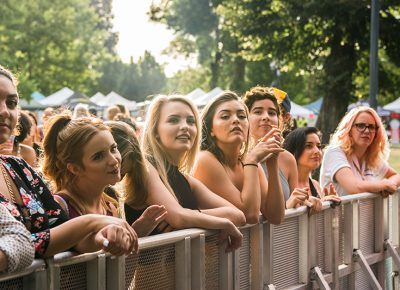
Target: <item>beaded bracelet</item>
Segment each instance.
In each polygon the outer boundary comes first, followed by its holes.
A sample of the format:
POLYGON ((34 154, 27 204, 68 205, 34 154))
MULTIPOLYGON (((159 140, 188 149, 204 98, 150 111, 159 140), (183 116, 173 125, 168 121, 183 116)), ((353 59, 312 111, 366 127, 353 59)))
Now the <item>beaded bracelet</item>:
POLYGON ((246 163, 248 164, 243 164, 243 167, 248 166, 253 166, 258 167, 258 164, 252 163, 246 163))

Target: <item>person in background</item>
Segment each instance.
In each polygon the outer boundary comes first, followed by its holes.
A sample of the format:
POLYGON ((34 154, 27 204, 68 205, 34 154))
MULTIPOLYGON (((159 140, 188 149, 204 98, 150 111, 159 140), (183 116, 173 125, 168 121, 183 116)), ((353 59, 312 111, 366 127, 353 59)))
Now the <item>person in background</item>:
POLYGON ((325 152, 320 172, 320 183, 322 188, 329 187, 329 183, 333 183, 337 193, 341 196, 351 194, 366 192, 378 193, 385 197, 397 190, 400 184, 400 176, 387 162, 389 154, 389 146, 386 133, 384 129, 380 118, 374 109, 362 106, 353 109, 343 117, 331 139, 329 144, 325 152))
MULTIPOLYGON (((262 87, 258 86, 252 88, 243 95, 243 100, 249 111, 249 117, 250 133, 252 141, 251 144, 257 144, 258 140, 271 137, 275 134, 282 140, 281 133, 284 128, 284 122, 281 113, 283 106, 278 104, 278 100, 275 96, 276 89, 267 87, 262 87)), ((279 178, 282 189, 284 195, 286 208, 295 208, 304 204, 313 207, 319 202, 314 200, 309 200, 309 196, 307 192, 307 187, 298 187, 298 175, 296 161, 293 155, 289 152, 285 150, 279 154, 278 158, 279 178)), ((269 174, 266 162, 261 162, 261 165, 267 178, 269 177, 269 174)))
POLYGON ((86 117, 90 116, 89 109, 88 111, 88 106, 89 105, 80 103, 76 105, 73 111, 73 116, 72 116, 75 120, 75 118, 86 117))
POLYGON ((18 156, 24 159, 27 163, 33 167, 37 166, 38 157, 33 147, 25 144, 24 141, 28 140, 29 145, 34 143, 31 139, 32 135, 30 135, 32 131, 32 123, 30 117, 24 111, 20 111, 19 116, 17 127, 16 131, 17 131, 14 141, 13 155, 18 156))
POLYGON ((113 106, 108 107, 106 111, 107 113, 107 120, 112 121, 110 120, 114 120, 114 117, 119 113, 121 113, 121 111, 119 107, 115 105, 113 106))
POLYGON ((12 272, 21 270, 32 264, 35 252, 33 244, 30 238, 30 234, 22 223, 18 222, 2 204, 0 204, 0 272, 12 272))
POLYGON ((120 109, 120 113, 124 115, 125 117, 130 118, 130 114, 129 110, 126 105, 120 104, 116 104, 116 106, 120 109))
POLYGON ((261 212, 268 221, 274 224, 278 224, 282 222, 285 212, 285 202, 278 174, 278 158, 283 149, 281 145, 281 138, 279 130, 275 130, 268 136, 262 138, 248 152, 249 138, 249 123, 247 107, 235 93, 230 91, 224 91, 213 99, 202 111, 203 133, 200 153, 193 172, 195 177, 205 184, 208 188, 233 204, 245 214, 247 223, 257 223, 261 212), (268 181, 260 164, 265 161, 270 175, 268 181))
MULTIPOLYGON (((130 232, 130 227, 126 222, 97 215, 84 216, 70 221, 66 214, 54 199, 47 186, 39 176, 24 160, 17 157, 0 155, 0 204, 4 206, 18 222, 22 222, 31 234, 31 238, 35 247, 35 254, 37 258, 49 257, 66 250, 73 249, 79 252, 91 252, 103 249, 112 253, 130 253, 137 245, 134 234, 130 232), (123 233, 119 237, 116 233, 123 233)), ((17 124, 19 96, 17 90, 17 80, 11 72, 0 66, 0 143, 4 143, 9 139, 17 124)))
MULTIPOLYGON (((311 177, 312 172, 318 168, 321 164, 322 156, 320 133, 318 129, 314 127, 302 127, 294 130, 287 135, 283 145, 285 149, 295 157, 297 165, 298 175, 298 185, 302 188, 306 188, 308 196, 320 199, 323 201, 332 201, 335 205, 341 202, 340 197, 338 197, 332 183, 327 187, 326 187, 321 190, 319 182, 311 177)), ((320 212, 322 204, 317 202, 315 206, 311 208, 311 212, 320 212)))
POLYGON ((148 181, 146 205, 156 204, 164 205, 168 212, 165 221, 157 229, 161 232, 192 227, 197 227, 209 229, 221 229, 220 239, 229 242, 226 251, 234 250, 240 247, 243 237, 235 225, 242 225, 245 221, 243 213, 227 201, 212 192, 198 180, 190 175, 199 147, 201 136, 201 125, 197 110, 191 101, 182 96, 175 95, 171 96, 158 96, 151 103, 146 120, 142 142, 142 150, 149 162, 146 162, 148 169, 148 181))

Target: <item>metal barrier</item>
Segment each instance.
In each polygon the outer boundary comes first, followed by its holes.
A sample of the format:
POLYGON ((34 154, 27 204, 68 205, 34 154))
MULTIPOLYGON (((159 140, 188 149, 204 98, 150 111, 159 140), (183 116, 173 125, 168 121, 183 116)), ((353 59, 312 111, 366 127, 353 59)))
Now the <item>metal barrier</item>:
POLYGON ((188 229, 139 239, 140 253, 122 257, 116 257, 100 252, 75 256, 69 252, 58 254, 53 259, 37 260, 25 271, 0 276, 0 289, 236 289, 286 289, 399 289, 398 273, 400 260, 397 248, 399 244, 399 191, 385 200, 378 195, 367 193, 344 197, 341 205, 332 209, 329 202, 323 203, 323 210, 318 214, 309 216, 306 207, 286 210, 285 221, 280 225, 272 225, 263 220, 254 225, 247 225, 241 228, 244 238, 242 247, 234 253, 225 254, 225 245, 218 243, 218 232, 199 229, 188 229))

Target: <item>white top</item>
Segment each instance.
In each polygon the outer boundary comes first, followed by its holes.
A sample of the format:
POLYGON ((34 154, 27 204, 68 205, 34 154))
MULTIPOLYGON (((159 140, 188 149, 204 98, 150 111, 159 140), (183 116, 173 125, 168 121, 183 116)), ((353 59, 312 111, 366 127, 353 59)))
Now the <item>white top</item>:
POLYGON ((368 168, 365 161, 360 165, 354 155, 347 158, 343 150, 338 146, 336 147, 329 147, 324 154, 320 171, 320 182, 321 188, 329 187, 329 183, 333 183, 337 193, 340 196, 348 194, 335 178, 335 174, 341 169, 346 167, 351 169, 354 175, 357 179, 375 181, 382 180, 386 174, 389 168, 388 163, 382 160, 381 164, 376 169, 368 168))

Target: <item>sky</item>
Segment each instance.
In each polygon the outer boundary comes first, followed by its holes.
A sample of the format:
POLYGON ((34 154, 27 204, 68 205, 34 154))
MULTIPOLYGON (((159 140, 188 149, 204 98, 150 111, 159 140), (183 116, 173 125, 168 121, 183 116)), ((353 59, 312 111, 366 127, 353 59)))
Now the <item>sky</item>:
POLYGON ((124 62, 129 62, 131 55, 136 63, 140 56, 143 56, 145 50, 149 50, 156 59, 158 63, 165 65, 165 72, 167 76, 171 76, 180 69, 187 67, 189 65, 193 65, 193 61, 177 60, 161 54, 163 50, 168 47, 169 43, 174 37, 173 32, 167 29, 165 25, 158 23, 150 22, 147 13, 152 0, 113 0, 114 30, 119 33, 119 41, 117 45, 117 51, 119 55, 124 62))

